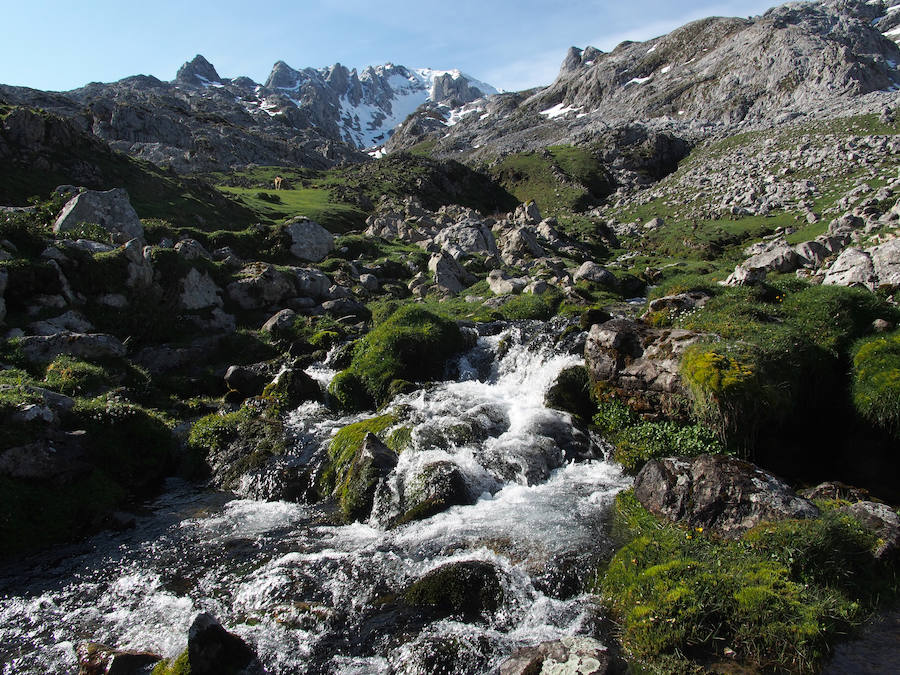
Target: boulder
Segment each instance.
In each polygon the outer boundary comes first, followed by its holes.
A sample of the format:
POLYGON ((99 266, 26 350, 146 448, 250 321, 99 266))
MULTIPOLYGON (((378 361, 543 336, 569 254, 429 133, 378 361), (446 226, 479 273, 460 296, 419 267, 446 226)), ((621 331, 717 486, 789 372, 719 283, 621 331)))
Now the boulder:
POLYGON ((34 335, 44 336, 48 336, 63 332, 86 333, 94 329, 94 327, 82 313, 71 310, 63 314, 53 318, 31 323, 28 327, 29 332, 34 335))
POLYGON ((300 368, 290 367, 280 371, 273 381, 264 388, 263 395, 277 398, 280 404, 287 410, 295 409, 302 403, 309 401, 321 400, 322 394, 318 382, 300 368))
POLYGON ((782 480, 752 464, 732 457, 713 455, 702 455, 691 459, 672 457, 649 461, 638 474, 634 483, 634 495, 646 509, 655 515, 726 538, 735 539, 760 523, 789 519, 815 518, 820 511, 809 501, 799 496, 782 480))
POLYGON ((767 245, 765 250, 750 257, 742 263, 743 267, 751 270, 758 269, 786 273, 794 272, 800 266, 801 262, 797 252, 784 239, 777 239, 767 245))
POLYGON ((254 262, 241 269, 238 280, 228 285, 227 290, 228 296, 242 308, 247 310, 268 308, 279 303, 286 298, 292 296, 295 292, 294 285, 291 280, 270 264, 261 262, 254 262))
MULTIPOLYGON (((8 476, 14 479, 37 480, 52 480, 67 484, 90 473, 93 468, 85 451, 83 431, 64 432, 53 429, 46 436, 25 445, 8 448, 0 451, 0 476, 8 476)), ((54 422, 45 420, 49 425, 54 422)))
POLYGON ((278 337, 290 330, 292 328, 297 317, 297 313, 291 309, 283 309, 268 319, 263 325, 261 330, 274 336, 278 337))
POLYGON ((367 432, 357 452, 345 482, 340 488, 339 500, 342 512, 348 521, 365 521, 371 513, 376 491, 379 485, 396 467, 398 460, 397 454, 383 443, 379 438, 370 432, 367 432))
POLYGON ((497 255, 498 251, 494 235, 491 229, 481 222, 469 220, 449 226, 441 230, 434 238, 434 242, 445 251, 458 258, 464 255, 470 255, 480 253, 485 253, 491 255, 497 255))
POLYGON ((291 240, 290 251, 292 255, 302 260, 313 262, 318 262, 325 258, 334 248, 334 238, 332 234, 318 223, 305 217, 301 216, 288 221, 283 228, 291 240))
POLYGON ((448 615, 460 615, 469 620, 480 618, 483 614, 495 612, 503 602, 504 594, 499 570, 491 563, 473 560, 449 563, 433 569, 409 587, 403 595, 405 601, 410 605, 417 607, 428 607, 441 614, 448 615))
POLYGON ((213 307, 219 307, 223 306, 222 290, 207 272, 200 273, 196 268, 192 268, 181 282, 182 291, 179 297, 180 304, 185 310, 192 311, 205 309, 213 307))
MULTIPOLYGON (((648 309, 648 314, 665 311, 672 313, 681 313, 702 307, 708 302, 712 295, 705 291, 692 291, 689 292, 666 296, 652 300, 649 304, 648 309)), ((646 314, 641 318, 647 318, 646 314)))
POLYGON ((425 519, 444 511, 452 506, 474 504, 477 496, 472 494, 468 486, 464 475, 457 465, 449 461, 438 461, 427 464, 403 481, 400 502, 400 516, 390 519, 389 525, 394 526, 401 525, 412 521, 425 519))
POLYGON ((869 250, 873 264, 878 287, 892 293, 900 287, 900 238, 896 238, 869 250))
POLYGON ((724 286, 746 286, 758 284, 765 281, 768 271, 764 268, 748 268, 741 264, 735 266, 735 270, 725 280, 719 283, 724 286))
POLYGON ((226 631, 213 616, 207 613, 201 613, 194 620, 189 630, 188 645, 188 656, 191 675, 219 675, 232 672, 263 673, 262 668, 255 653, 241 638, 226 631))
POLYGON ((350 317, 357 320, 366 320, 372 315, 366 306, 350 298, 338 298, 321 303, 322 307, 326 314, 336 318, 350 317))
POLYGON ((197 240, 188 238, 180 241, 174 245, 174 250, 182 256, 186 261, 195 261, 200 259, 211 260, 213 259, 212 255, 197 240))
POLYGON ((487 277, 487 281, 491 292, 497 295, 502 295, 517 294, 522 292, 528 284, 527 278, 511 278, 500 270, 492 270, 487 277))
POLYGON ((542 673, 553 673, 561 675, 603 675, 608 672, 610 661, 606 646, 594 639, 584 636, 567 636, 558 640, 545 642, 537 646, 523 648, 516 651, 500 665, 499 675, 538 675, 542 673))
POLYGON ((473 282, 474 278, 451 256, 443 251, 432 256, 428 264, 429 271, 433 274, 435 285, 444 292, 455 295, 473 282))
POLYGON ((130 288, 145 288, 151 285, 154 280, 154 270, 150 258, 150 247, 144 247, 142 239, 132 239, 125 244, 124 251, 127 262, 127 274, 126 285, 130 288))
POLYGON ((79 666, 78 675, 136 675, 147 672, 156 664, 162 660, 161 656, 149 652, 129 651, 123 651, 95 643, 81 643, 76 649, 79 666))
POLYGON ((105 192, 89 191, 82 192, 73 198, 63 207, 54 224, 53 229, 54 234, 64 233, 83 224, 96 224, 110 233, 113 242, 123 244, 132 239, 144 239, 144 229, 138 216, 131 204, 127 192, 122 188, 116 188, 105 192))
POLYGON ((331 279, 321 271, 313 268, 291 268, 294 275, 294 282, 298 294, 303 297, 311 298, 317 301, 328 299, 328 294, 332 284, 331 279))
POLYGON ((798 244, 794 249, 803 267, 818 268, 831 253, 822 242, 814 240, 798 244))
POLYGON ((655 329, 641 322, 628 319, 614 319, 601 324, 596 324, 591 327, 585 346, 585 362, 593 388, 600 393, 613 393, 624 400, 634 409, 646 413, 678 416, 689 394, 679 372, 681 357, 686 349, 701 338, 702 334, 680 329, 655 329))
POLYGON ((226 371, 224 378, 225 384, 230 391, 235 391, 246 398, 260 394, 272 377, 271 368, 266 362, 247 366, 232 365, 226 371))
POLYGON ((104 334, 89 334, 61 332, 50 336, 26 336, 19 338, 19 345, 26 359, 31 362, 36 363, 49 362, 59 355, 64 354, 88 360, 124 357, 127 351, 122 342, 112 335, 104 334))
POLYGON ((896 559, 900 553, 900 516, 891 508, 885 504, 869 501, 860 501, 853 504, 840 507, 840 510, 856 518, 867 528, 877 535, 879 542, 874 554, 877 559, 896 559))
POLYGON ((538 258, 547 255, 544 249, 539 243, 533 227, 517 227, 506 231, 501 234, 498 241, 498 248, 501 258, 506 265, 518 266, 530 258, 538 258))
POLYGON ((366 290, 372 292, 377 291, 379 287, 379 283, 377 278, 374 274, 366 273, 360 274, 359 281, 360 285, 366 290))
POLYGON ((874 291, 877 279, 873 261, 869 254, 858 248, 852 247, 846 249, 841 253, 828 270, 823 281, 823 285, 862 286, 874 291))
POLYGON ((599 285, 610 288, 614 288, 617 284, 617 280, 614 274, 596 263, 591 261, 586 261, 577 269, 573 276, 573 280, 576 282, 583 280, 599 285))
POLYGON ((521 204, 514 211, 510 220, 518 224, 525 225, 535 225, 541 222, 542 218, 539 210, 534 200, 521 204))

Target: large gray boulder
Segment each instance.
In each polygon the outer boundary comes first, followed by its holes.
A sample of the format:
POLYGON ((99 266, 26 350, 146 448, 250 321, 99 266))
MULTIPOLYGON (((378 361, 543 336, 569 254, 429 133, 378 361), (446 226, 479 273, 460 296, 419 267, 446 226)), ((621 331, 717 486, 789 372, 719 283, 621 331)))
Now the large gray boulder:
POLYGON ((871 256, 860 248, 850 247, 843 251, 828 270, 823 281, 823 285, 855 286, 862 286, 871 290, 875 288, 877 279, 874 265, 871 256))
POLYGON ((878 536, 879 542, 874 554, 877 559, 896 559, 900 553, 900 517, 895 511, 885 504, 869 501, 860 501, 853 504, 844 506, 840 509, 856 518, 867 528, 878 536))
POLYGON ((434 238, 434 242, 444 250, 457 258, 464 254, 485 253, 491 255, 497 255, 498 251, 494 235, 491 229, 482 222, 468 220, 443 228, 434 238))
POLYGON ((891 292, 900 288, 900 238, 896 238, 869 250, 877 279, 877 286, 891 292))
POLYGON ((73 229, 82 224, 96 224, 109 232, 112 240, 118 244, 123 244, 132 239, 138 238, 143 239, 144 231, 140 219, 131 204, 127 192, 122 188, 116 188, 105 192, 85 191, 72 198, 63 208, 57 218, 53 227, 54 234, 63 233, 73 229))
POLYGON ((39 363, 52 361, 56 356, 63 354, 90 360, 121 357, 125 356, 127 351, 125 347, 119 339, 111 335, 105 334, 86 334, 61 332, 50 336, 26 336, 19 338, 19 345, 26 359, 31 362, 39 363))
POLYGON ((227 290, 228 296, 242 308, 247 310, 268 308, 279 303, 286 298, 292 296, 295 292, 295 287, 291 280, 272 265, 260 262, 254 262, 241 269, 238 280, 228 285, 227 290))
POLYGON ((739 538, 748 530, 763 522, 816 517, 820 512, 811 502, 799 496, 782 480, 752 464, 732 457, 713 455, 702 455, 691 459, 672 457, 649 461, 635 478, 634 493, 639 502, 654 515, 726 538, 739 538))
POLYGON ((292 268, 294 275, 294 281, 298 294, 302 297, 307 297, 319 301, 327 299, 329 290, 332 285, 331 279, 322 272, 313 268, 292 268))
POLYGON ((428 264, 428 268, 434 276, 434 283, 443 292, 455 295, 473 282, 473 278, 453 257, 446 253, 441 252, 432 256, 428 264))
POLYGON ((289 221, 285 224, 285 231, 291 238, 290 253, 300 259, 312 262, 318 262, 325 258, 334 248, 334 238, 332 234, 318 223, 305 217, 300 216, 289 221))
POLYGON ((222 306, 224 301, 221 296, 223 292, 207 272, 200 273, 196 268, 192 268, 181 282, 182 291, 179 297, 181 306, 188 311, 193 311, 222 306))
POLYGON ((573 280, 576 282, 583 280, 595 284, 608 287, 613 289, 617 284, 617 280, 614 274, 598 264, 592 261, 586 261, 577 269, 573 276, 573 280))

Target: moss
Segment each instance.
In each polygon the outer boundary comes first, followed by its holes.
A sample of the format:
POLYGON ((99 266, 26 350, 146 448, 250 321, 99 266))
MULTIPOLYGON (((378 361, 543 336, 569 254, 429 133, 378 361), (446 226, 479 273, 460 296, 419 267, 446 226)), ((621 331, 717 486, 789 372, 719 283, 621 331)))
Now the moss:
POLYGON ((512 297, 500 307, 500 312, 503 318, 510 320, 525 320, 529 319, 546 320, 550 319, 555 313, 562 301, 562 295, 556 288, 552 288, 542 295, 525 294, 512 297))
POLYGON ((871 555, 872 537, 850 518, 836 514, 803 521, 791 521, 759 527, 740 541, 711 540, 699 530, 688 530, 672 524, 659 522, 641 506, 629 490, 616 497, 616 525, 629 539, 597 578, 596 589, 603 595, 621 626, 622 644, 636 661, 656 667, 672 655, 687 654, 700 659, 716 658, 724 645, 734 650, 739 661, 768 669, 813 673, 835 643, 874 606, 878 592, 896 593, 896 587, 880 583, 876 592, 870 592, 864 587, 885 570, 871 555))
POLYGON ((344 370, 336 375, 329 384, 328 391, 340 409, 348 411, 360 411, 368 409, 374 405, 374 401, 368 393, 362 379, 353 370, 344 370))
POLYGON ((397 422, 397 417, 392 414, 385 414, 357 422, 344 427, 333 437, 328 449, 328 464, 319 479, 319 490, 321 495, 326 495, 332 492, 336 485, 341 485, 345 480, 358 451, 367 433, 371 433, 378 436, 397 422))
POLYGON ((186 648, 176 659, 172 660, 166 659, 157 664, 153 669, 151 675, 190 675, 191 669, 188 650, 186 648))
POLYGON ((869 338, 862 341, 854 348, 852 375, 852 395, 855 408, 862 416, 873 424, 890 432, 896 437, 900 437, 900 330, 887 335, 869 338))
POLYGON ((188 438, 188 446, 196 450, 220 452, 238 435, 240 424, 246 419, 247 411, 242 408, 237 411, 223 415, 216 413, 209 414, 199 419, 192 425, 188 438))
POLYGON ((66 355, 58 355, 46 368, 43 384, 48 388, 70 396, 96 394, 102 390, 111 386, 115 380, 104 367, 94 364, 66 355))
POLYGON ((406 304, 392 313, 359 342, 351 362, 350 368, 337 376, 329 389, 339 405, 358 410, 366 397, 380 406, 389 400, 391 383, 396 380, 427 381, 441 377, 447 359, 464 348, 464 339, 456 323, 414 304, 406 304))

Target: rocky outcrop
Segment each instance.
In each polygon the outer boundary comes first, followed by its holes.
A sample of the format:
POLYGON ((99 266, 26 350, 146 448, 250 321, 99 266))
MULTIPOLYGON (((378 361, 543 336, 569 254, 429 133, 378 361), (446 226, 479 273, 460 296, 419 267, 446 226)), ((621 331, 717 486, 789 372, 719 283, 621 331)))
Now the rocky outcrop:
POLYGON ((870 501, 859 501, 853 504, 840 507, 840 510, 853 516, 878 537, 878 543, 874 554, 877 559, 896 560, 900 555, 900 517, 895 510, 884 504, 870 501))
POLYGON ((272 265, 265 263, 257 262, 246 266, 240 271, 238 279, 227 286, 227 291, 229 298, 245 310, 271 308, 295 293, 295 288, 291 280, 272 265))
POLYGON ((249 675, 261 675, 264 671, 254 651, 244 640, 225 630, 213 616, 207 613, 201 613, 194 619, 189 630, 187 651, 190 671, 191 675, 220 675, 227 672, 240 672, 249 675))
POLYGON ((688 392, 679 372, 680 358, 686 349, 701 338, 700 334, 680 329, 655 329, 641 322, 625 319, 614 319, 601 324, 596 324, 591 327, 585 346, 586 367, 594 390, 602 396, 612 395, 626 401, 634 410, 653 415, 661 413, 676 416, 683 413, 683 408, 688 392))
POLYGON ((635 478, 634 495, 645 508, 655 515, 726 538, 738 538, 746 531, 763 522, 816 517, 820 512, 811 502, 800 497, 782 480, 752 464, 732 457, 712 455, 702 455, 695 458, 667 458, 649 461, 635 478))
POLYGON ((122 187, 104 192, 86 191, 79 194, 70 200, 58 215, 53 227, 54 234, 64 233, 83 225, 98 225, 108 232, 113 242, 123 244, 133 239, 143 239, 144 231, 140 219, 131 204, 127 193, 122 187))
POLYGON ((34 363, 42 363, 51 361, 57 356, 63 354, 89 360, 123 357, 127 350, 121 341, 112 335, 104 334, 90 334, 72 333, 63 331, 49 336, 26 336, 19 338, 18 344, 25 358, 34 363))

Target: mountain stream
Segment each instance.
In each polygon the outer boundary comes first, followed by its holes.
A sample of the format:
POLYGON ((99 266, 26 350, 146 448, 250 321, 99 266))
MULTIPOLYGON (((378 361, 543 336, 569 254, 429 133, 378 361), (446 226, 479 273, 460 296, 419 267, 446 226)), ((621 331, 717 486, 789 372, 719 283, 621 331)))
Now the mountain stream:
MULTIPOLYGON (((600 614, 594 597, 583 592, 598 563, 611 553, 608 522, 612 500, 629 482, 616 465, 604 460, 603 442, 573 424, 570 415, 544 407, 544 395, 562 369, 580 363, 584 335, 561 339, 563 323, 522 323, 481 326, 476 345, 452 368, 456 377, 399 397, 392 404, 410 430, 410 441, 392 474, 379 489, 370 522, 339 526, 328 524, 320 505, 259 501, 244 496, 208 490, 172 478, 162 494, 138 511, 135 527, 119 532, 109 531, 0 570, 0 659, 4 673, 76 673, 76 645, 88 641, 175 657, 185 647, 188 628, 197 612, 208 611, 255 648, 268 673, 434 673, 435 654, 452 644, 454 671, 468 673, 494 672, 515 649, 570 635, 591 634, 600 614), (501 606, 476 620, 455 617, 432 619, 389 600, 436 567, 463 560, 488 562, 498 568, 503 591, 501 606), (462 474, 475 503, 389 529, 404 481, 428 463, 451 462, 462 474)), ((289 420, 297 442, 288 461, 301 461, 327 444, 337 429, 369 415, 339 416, 316 402, 294 411, 289 420)), ((325 385, 334 373, 325 362, 307 371, 325 385)))

